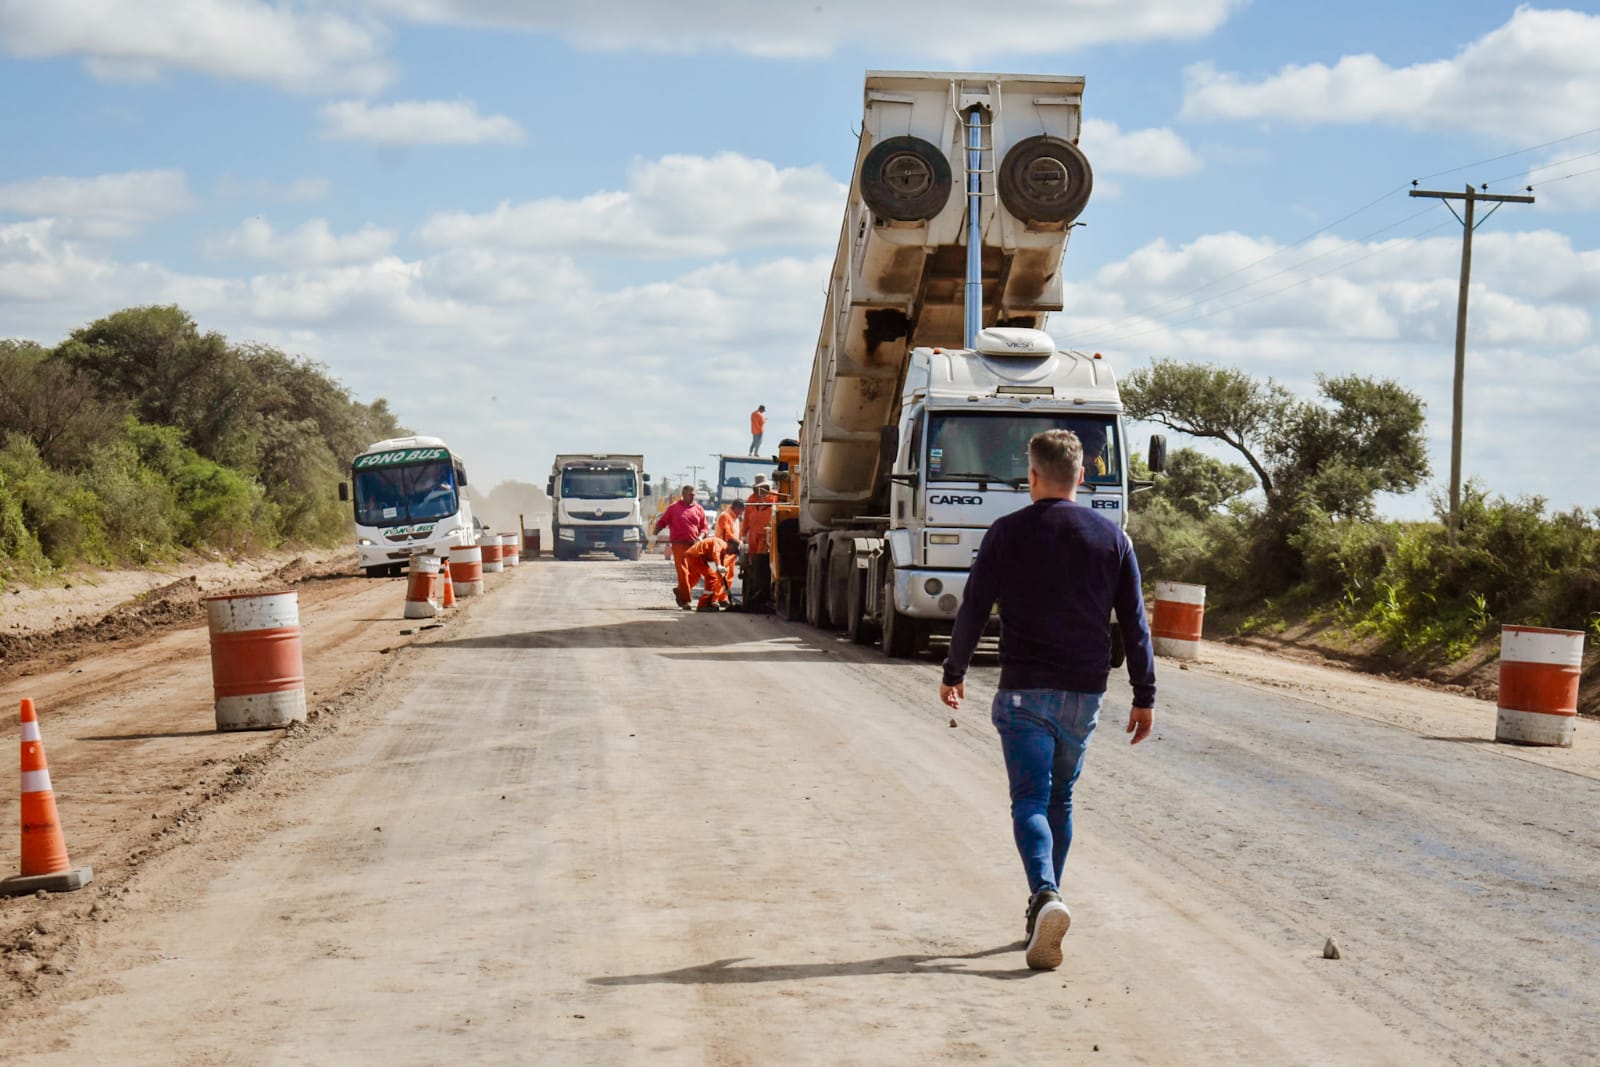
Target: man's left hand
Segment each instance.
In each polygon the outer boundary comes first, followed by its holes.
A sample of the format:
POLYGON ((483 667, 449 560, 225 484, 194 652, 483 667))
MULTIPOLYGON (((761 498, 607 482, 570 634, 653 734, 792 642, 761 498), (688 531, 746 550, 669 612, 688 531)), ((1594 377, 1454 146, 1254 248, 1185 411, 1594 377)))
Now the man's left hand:
POLYGON ((960 704, 964 696, 964 681, 953 686, 940 683, 940 701, 954 710, 959 710, 960 704))
POLYGON ((1131 708, 1127 727, 1125 732, 1133 734, 1129 744, 1138 744, 1149 736, 1153 727, 1153 708, 1143 708, 1135 706, 1131 708))

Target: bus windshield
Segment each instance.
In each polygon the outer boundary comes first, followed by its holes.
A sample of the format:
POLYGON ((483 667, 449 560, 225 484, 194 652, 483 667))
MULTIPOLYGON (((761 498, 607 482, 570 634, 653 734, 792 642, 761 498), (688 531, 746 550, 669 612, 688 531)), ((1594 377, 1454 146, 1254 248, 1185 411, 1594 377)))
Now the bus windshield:
POLYGON ((459 511, 459 500, 452 467, 448 460, 363 469, 353 473, 356 522, 361 525, 381 527, 447 518, 459 511))
POLYGON ((1107 417, 1040 414, 946 414, 935 412, 929 416, 926 468, 928 481, 967 481, 980 480, 1008 483, 1020 489, 1028 485, 1027 443, 1034 434, 1051 429, 1068 429, 1077 434, 1083 445, 1086 484, 1093 485, 1119 485, 1121 464, 1115 420, 1107 417))
POLYGON ((561 487, 562 498, 597 499, 633 499, 637 494, 636 475, 631 469, 603 468, 568 468, 563 471, 561 487))

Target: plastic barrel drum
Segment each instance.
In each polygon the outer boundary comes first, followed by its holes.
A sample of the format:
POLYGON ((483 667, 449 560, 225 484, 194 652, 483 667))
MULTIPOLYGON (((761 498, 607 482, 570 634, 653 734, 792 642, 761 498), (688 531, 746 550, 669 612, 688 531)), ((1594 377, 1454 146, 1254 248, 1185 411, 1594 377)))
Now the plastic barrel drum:
POLYGON ((494 573, 503 571, 503 558, 500 538, 498 534, 486 533, 480 537, 479 547, 482 553, 483 572, 488 573, 494 573))
POLYGON ((500 534, 502 553, 502 562, 504 566, 509 567, 519 566, 520 562, 521 547, 518 535, 514 533, 500 534))
POLYGON ((1574 737, 1584 634, 1580 631, 1508 625, 1502 627, 1498 703, 1495 738, 1497 742, 1539 746, 1571 747, 1574 737))
POLYGON ((1156 654, 1182 659, 1198 659, 1202 629, 1206 586, 1193 584, 1157 580, 1154 584, 1155 592, 1155 608, 1151 628, 1153 650, 1156 654))
POLYGON ((449 564, 455 593, 458 598, 480 595, 484 589, 482 552, 478 545, 461 547, 452 547, 449 551, 449 564))
POLYGON ((440 595, 435 591, 438 584, 441 561, 439 557, 431 555, 413 555, 409 563, 409 574, 404 617, 410 619, 433 618, 437 613, 437 605, 440 595))
POLYGON ((297 595, 293 592, 206 597, 217 730, 226 731, 281 727, 306 718, 303 662, 297 595))

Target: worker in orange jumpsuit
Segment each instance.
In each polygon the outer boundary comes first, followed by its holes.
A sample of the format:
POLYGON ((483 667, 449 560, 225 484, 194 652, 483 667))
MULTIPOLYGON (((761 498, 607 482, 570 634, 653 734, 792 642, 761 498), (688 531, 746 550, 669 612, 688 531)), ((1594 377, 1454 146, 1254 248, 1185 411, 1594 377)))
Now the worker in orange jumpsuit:
POLYGON ((757 475, 751 496, 742 516, 744 542, 748 547, 742 603, 743 610, 760 612, 768 610, 771 598, 771 574, 768 541, 769 531, 773 518, 773 506, 777 499, 764 475, 757 475))
POLYGON ((685 556, 690 590, 703 579, 705 590, 698 603, 698 611, 725 611, 730 605, 725 577, 738 553, 739 542, 712 536, 703 539, 690 548, 685 556))
POLYGON ((660 516, 654 526, 655 533, 667 528, 676 572, 675 600, 681 609, 690 611, 690 599, 693 582, 689 580, 686 558, 691 547, 707 532, 708 526, 704 510, 695 500, 695 488, 691 485, 684 485, 679 500, 673 502, 660 516))
MULTIPOLYGON (((713 535, 725 541, 738 542, 742 537, 742 518, 745 506, 743 500, 735 499, 730 504, 728 508, 719 514, 713 529, 713 535)), ((736 561, 728 566, 727 586, 731 590, 737 566, 736 561)))

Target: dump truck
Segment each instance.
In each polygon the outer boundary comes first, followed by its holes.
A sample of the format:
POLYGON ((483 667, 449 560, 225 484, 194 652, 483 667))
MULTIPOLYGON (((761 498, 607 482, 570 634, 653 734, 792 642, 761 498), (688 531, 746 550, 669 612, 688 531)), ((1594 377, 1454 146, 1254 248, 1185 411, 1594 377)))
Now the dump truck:
POLYGON ((1079 501, 1124 524, 1131 487, 1120 398, 1113 370, 1100 354, 1060 350, 1043 326, 1063 302, 1062 262, 1069 235, 1092 190, 1092 167, 1077 146, 1084 80, 1076 76, 869 71, 853 182, 841 229, 797 445, 779 448, 779 503, 769 550, 775 602, 780 614, 846 632, 861 644, 877 640, 890 657, 910 657, 936 635, 949 633, 977 547, 992 521, 1029 503, 1026 445, 1033 433, 1057 427, 1076 431, 1086 446, 1086 479, 1079 501))
POLYGON ((642 501, 649 491, 650 476, 644 472, 644 457, 639 454, 586 453, 556 455, 547 485, 551 508, 554 558, 571 561, 588 552, 605 552, 622 559, 639 560, 647 541, 642 501))

